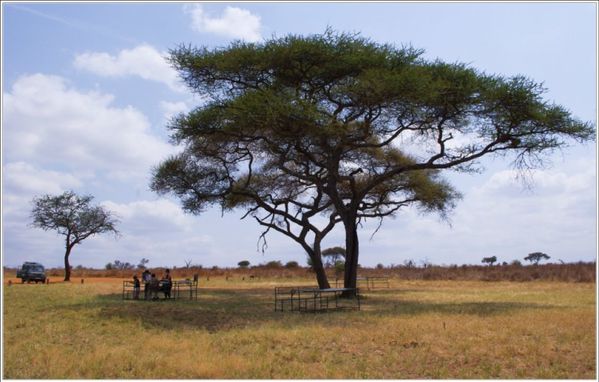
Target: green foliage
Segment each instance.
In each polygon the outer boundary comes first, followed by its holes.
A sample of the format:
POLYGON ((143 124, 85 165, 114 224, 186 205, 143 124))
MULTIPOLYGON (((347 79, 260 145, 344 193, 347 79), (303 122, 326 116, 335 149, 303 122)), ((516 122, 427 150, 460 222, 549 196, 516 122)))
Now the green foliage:
POLYGON ((119 260, 116 260, 112 263, 110 263, 106 264, 105 269, 108 270, 131 270, 135 268, 136 267, 132 264, 128 262, 123 262, 119 260))
POLYGON ((493 264, 493 263, 497 262, 497 257, 495 256, 491 256, 493 257, 486 257, 482 259, 482 263, 488 263, 491 267, 493 264))
POLYGON ((531 253, 523 259, 525 260, 535 264, 536 265, 541 261, 551 259, 549 258, 551 257, 544 253, 540 252, 535 252, 531 253))
POLYGON ((299 267, 299 263, 296 261, 290 261, 285 264, 285 268, 294 269, 299 267))
POLYGON ((246 260, 245 260, 238 262, 238 266, 241 268, 248 268, 250 264, 250 262, 246 260))
POLYGON ((341 259, 345 258, 345 248, 338 246, 329 248, 323 250, 321 254, 323 258, 324 262, 327 267, 333 266, 341 259))
POLYGON ((111 232, 118 234, 116 228, 117 220, 112 213, 103 207, 91 205, 94 196, 88 195, 80 196, 71 191, 67 191, 58 196, 46 195, 39 197, 33 198, 32 223, 33 226, 45 230, 54 230, 70 239, 70 244, 78 244, 89 237, 100 233, 111 232))
POLYGON ((322 256, 336 256, 345 257, 345 248, 338 246, 334 247, 328 248, 322 251, 322 256))
MULTIPOLYGON (((328 30, 323 34, 274 38, 261 43, 235 42, 224 48, 211 49, 182 46, 170 51, 170 61, 191 91, 210 98, 204 105, 171 121, 169 127, 173 141, 184 146, 183 152, 168 159, 154 169, 151 187, 156 192, 173 194, 180 198, 186 212, 200 213, 213 204, 224 210, 242 208, 261 225, 290 237, 310 253, 336 224, 342 221, 350 238, 355 236, 358 223, 371 218, 383 220, 407 205, 416 205, 425 212, 435 212, 445 219, 461 195, 441 176, 441 170, 476 171, 478 159, 484 156, 503 156, 511 152, 515 168, 528 169, 541 165, 545 155, 565 146, 570 139, 581 142, 594 140, 594 124, 573 118, 564 107, 548 103, 542 97, 545 90, 541 85, 523 76, 508 77, 485 74, 464 64, 426 60, 419 49, 377 43, 356 34, 344 34, 328 30), (318 215, 324 215, 325 227, 317 227, 314 222, 318 215), (409 155, 398 142, 411 142, 409 155), (309 232, 315 243, 307 242, 309 232)), ((357 264, 358 249, 347 240, 348 264, 357 264)), ((354 278, 356 269, 347 268, 354 278)))

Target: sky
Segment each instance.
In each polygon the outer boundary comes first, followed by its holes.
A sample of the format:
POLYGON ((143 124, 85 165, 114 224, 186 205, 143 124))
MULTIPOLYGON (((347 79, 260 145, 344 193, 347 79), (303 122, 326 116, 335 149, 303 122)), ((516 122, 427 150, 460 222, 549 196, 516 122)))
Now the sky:
MULTIPOLYGON (((548 88, 544 99, 565 106, 576 118, 596 124, 597 110, 597 3, 541 3, 163 3, 2 3, 2 265, 15 267, 26 261, 38 261, 49 267, 63 265, 64 237, 31 227, 31 199, 44 194, 57 195, 67 190, 94 195, 94 201, 117 214, 121 236, 96 236, 75 247, 70 257, 71 265, 101 268, 117 259, 134 264, 147 257, 150 267, 194 265, 232 267, 244 259, 255 265, 274 260, 306 263, 306 255, 298 244, 275 232, 267 235, 268 247, 263 253, 256 244, 262 229, 252 220, 240 220, 243 210, 223 215, 216 208, 199 215, 184 214, 176 198, 160 196, 149 190, 151 169, 177 150, 169 141, 166 123, 172 116, 201 105, 202 95, 190 93, 164 58, 180 44, 221 48, 238 39, 253 42, 286 35, 323 33, 328 27, 341 32, 356 32, 375 41, 424 49, 424 58, 465 63, 488 74, 525 75, 548 88)), ((510 165, 510 157, 483 159, 484 171, 478 175, 449 172, 443 174, 463 196, 447 220, 409 208, 386 220, 374 237, 378 222, 366 222, 360 230, 360 264, 366 266, 402 264, 410 260, 420 264, 480 264, 483 257, 496 256, 500 262, 522 261, 531 252, 541 251, 551 256, 550 262, 594 261, 597 255, 597 184, 596 142, 572 145, 548 158, 552 166, 533 171, 524 183, 510 165)), ((336 229, 325 240, 323 247, 344 245, 343 233, 336 229)))

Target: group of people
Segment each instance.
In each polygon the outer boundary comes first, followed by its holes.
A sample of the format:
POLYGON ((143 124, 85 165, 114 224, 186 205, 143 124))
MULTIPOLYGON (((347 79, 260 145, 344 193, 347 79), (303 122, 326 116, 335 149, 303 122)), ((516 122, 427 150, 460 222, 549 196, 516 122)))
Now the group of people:
POLYGON ((169 269, 166 269, 164 276, 160 280, 157 278, 155 273, 151 273, 146 269, 142 274, 142 279, 140 280, 137 275, 133 275, 133 299, 139 299, 141 288, 141 282, 144 282, 144 299, 147 300, 151 299, 157 301, 159 292, 163 292, 166 299, 171 298, 172 280, 169 269))

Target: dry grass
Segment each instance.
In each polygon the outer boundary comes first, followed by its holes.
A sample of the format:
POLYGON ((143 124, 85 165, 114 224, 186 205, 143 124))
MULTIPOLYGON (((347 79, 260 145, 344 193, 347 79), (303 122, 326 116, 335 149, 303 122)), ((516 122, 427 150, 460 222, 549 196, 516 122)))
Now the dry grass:
POLYGON ((121 301, 119 279, 86 279, 85 283, 53 283, 49 285, 14 285, 4 287, 4 378, 103 378, 110 379, 153 378, 187 379, 226 378, 344 378, 478 378, 561 378, 594 379, 596 375, 595 283, 586 283, 439 281, 392 281, 392 288, 365 292, 362 311, 308 314, 273 312, 273 285, 313 284, 313 278, 240 280, 211 277, 209 281, 202 279, 199 301, 121 301))

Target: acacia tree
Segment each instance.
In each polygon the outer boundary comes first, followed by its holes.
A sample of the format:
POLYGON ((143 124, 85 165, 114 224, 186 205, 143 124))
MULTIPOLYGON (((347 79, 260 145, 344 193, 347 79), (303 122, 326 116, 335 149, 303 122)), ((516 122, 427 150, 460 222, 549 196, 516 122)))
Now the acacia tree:
MULTIPOLYGON (((182 132, 176 126, 172 126, 177 132, 173 137, 186 144, 185 150, 179 155, 169 158, 154 170, 151 188, 158 193, 173 193, 181 199, 185 211, 196 214, 201 214, 208 205, 217 204, 224 210, 242 208, 246 210, 244 217, 250 216, 267 229, 261 234, 262 250, 266 248, 266 234, 271 230, 281 233, 297 242, 307 253, 320 288, 330 287, 322 261, 321 244, 326 235, 341 221, 332 203, 323 192, 321 187, 296 178, 280 170, 273 162, 286 161, 288 153, 280 151, 280 146, 274 145, 270 147, 240 140, 233 130, 236 126, 216 132, 194 131, 193 135, 183 139, 177 135, 182 132), (255 160, 268 155, 269 161, 255 160)), ((444 212, 453 206, 452 200, 460 195, 439 177, 435 171, 398 176, 394 181, 395 192, 402 195, 397 201, 397 207, 416 203, 423 210, 444 212)), ((299 158, 295 158, 296 164, 307 166, 302 170, 306 176, 311 176, 309 163, 305 158, 302 164, 299 158)), ((183 123, 187 117, 180 117, 175 123, 183 123)), ((381 192, 373 189, 372 195, 381 192)))
POLYGON ((485 257, 482 259, 482 263, 488 263, 491 267, 496 261, 497 263, 497 257, 495 256, 491 256, 493 257, 485 257))
POLYGON ((332 266, 336 264, 341 258, 345 258, 345 249, 342 247, 337 246, 335 247, 328 248, 322 251, 322 256, 326 258, 328 258, 326 262, 327 266, 332 266))
POLYGON ((70 281, 71 268, 69 262, 69 257, 74 246, 81 243, 86 239, 94 235, 111 232, 118 236, 119 233, 115 227, 118 221, 110 211, 101 206, 92 205, 93 196, 89 195, 80 196, 71 191, 67 191, 58 196, 46 195, 33 199, 32 220, 32 226, 46 230, 52 230, 65 237, 65 253, 64 257, 65 273, 64 281, 70 281))
POLYGON ((253 214, 265 211, 266 217, 255 216, 259 223, 286 234, 294 223, 302 230, 291 238, 301 243, 309 254, 320 243, 317 239, 310 246, 304 237, 309 232, 319 239, 337 223, 344 225, 346 250, 344 286, 355 288, 359 253, 358 227, 364 219, 392 217, 403 206, 419 202, 427 209, 445 213, 458 195, 439 175, 440 170, 477 171, 477 160, 485 156, 513 154, 513 167, 527 170, 543 164, 543 155, 565 145, 567 137, 582 142, 594 138, 594 126, 575 119, 562 107, 542 100, 542 86, 522 76, 509 78, 485 74, 464 65, 424 60, 419 50, 375 43, 358 35, 338 34, 330 30, 321 35, 284 37, 257 44, 236 42, 225 48, 211 50, 184 45, 171 51, 170 60, 190 89, 210 98, 206 104, 173 120, 170 126, 174 142, 185 144, 184 153, 161 164, 154 172, 153 189, 178 195, 187 211, 200 212, 210 203, 220 203, 224 209, 245 206, 253 214), (324 213, 330 224, 319 230, 307 220, 324 213))
POLYGON ((534 252, 529 254, 523 259, 525 260, 535 264, 533 265, 538 265, 539 262, 543 260, 547 260, 551 257, 544 253, 540 252, 534 252))

